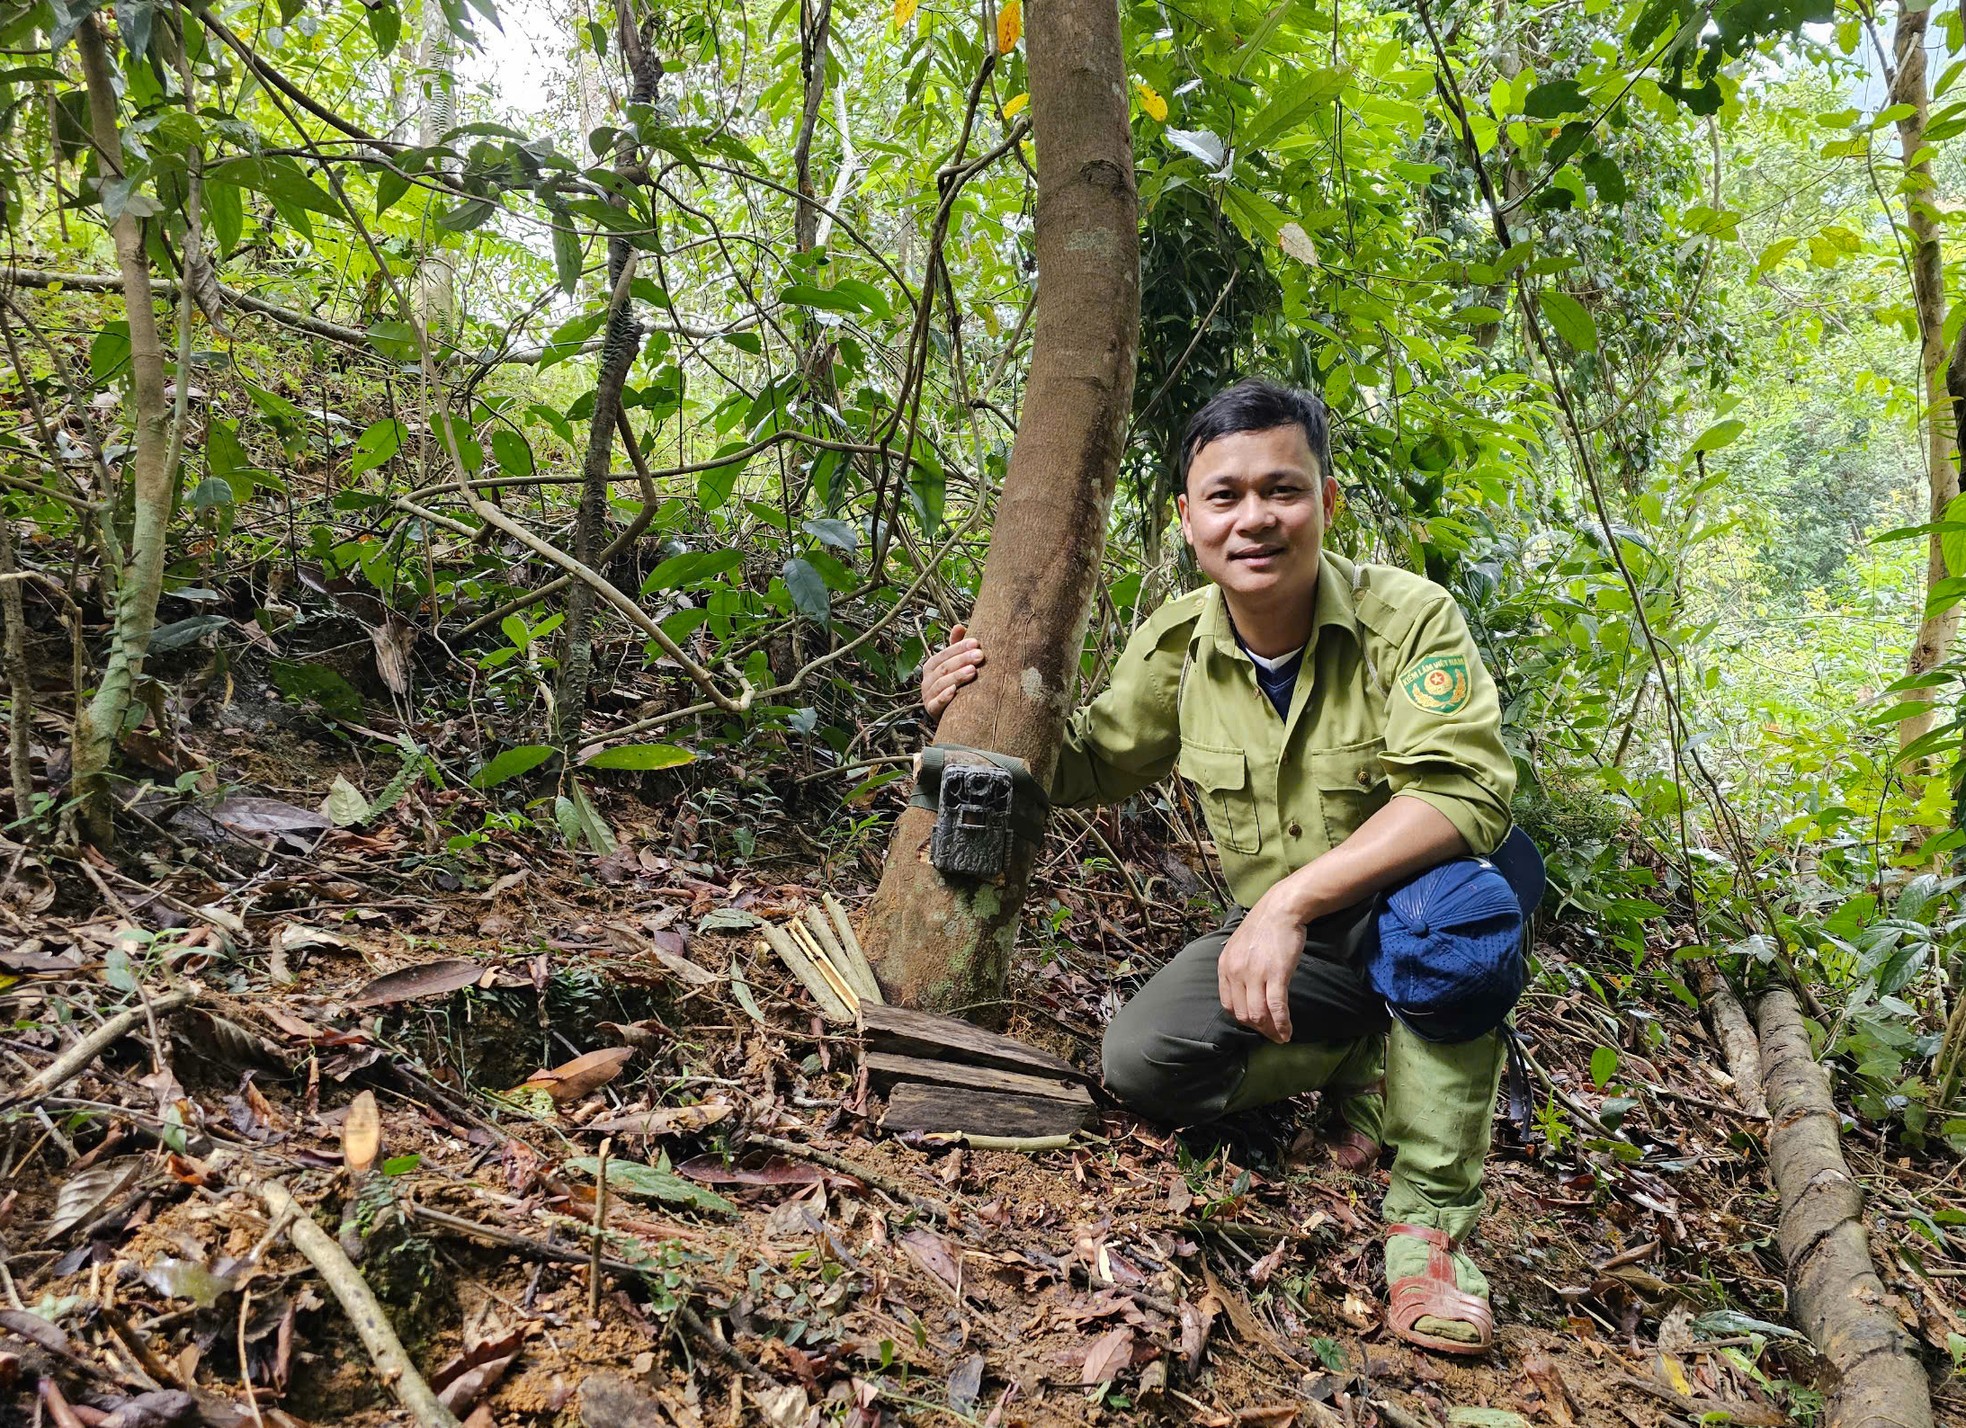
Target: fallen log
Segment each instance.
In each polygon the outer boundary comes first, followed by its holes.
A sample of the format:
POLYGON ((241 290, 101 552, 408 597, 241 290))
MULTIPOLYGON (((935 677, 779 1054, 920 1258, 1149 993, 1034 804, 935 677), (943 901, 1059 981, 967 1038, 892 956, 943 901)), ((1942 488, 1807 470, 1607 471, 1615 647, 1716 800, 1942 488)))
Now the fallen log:
POLYGON ((1863 1192, 1844 1161, 1838 1141, 1840 1122, 1824 1071, 1816 1062, 1795 999, 1786 989, 1767 992, 1759 1003, 1760 1071, 1769 1111, 1768 1157, 1781 1205, 1777 1240, 1787 1266, 1791 1316, 1841 1378, 1827 1403, 1827 1428, 1930 1428, 1934 1422, 1927 1379, 1874 1271, 1863 1219, 1863 1192))
POLYGON ((1702 1005, 1709 1025, 1734 1083, 1733 1092, 1736 1103, 1746 1115, 1763 1121, 1768 1117, 1760 1060, 1760 1048, 1754 1027, 1723 976, 1709 965, 1702 967, 1699 978, 1702 1005))

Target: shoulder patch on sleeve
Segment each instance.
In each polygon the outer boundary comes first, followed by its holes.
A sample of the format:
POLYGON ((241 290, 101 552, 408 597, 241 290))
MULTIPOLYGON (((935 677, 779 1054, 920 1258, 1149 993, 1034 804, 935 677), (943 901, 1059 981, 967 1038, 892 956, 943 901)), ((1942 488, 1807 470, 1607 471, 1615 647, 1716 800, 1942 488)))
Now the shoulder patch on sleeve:
POLYGON ((1468 660, 1461 654, 1432 655, 1419 660, 1401 676, 1402 689, 1409 701, 1418 708, 1431 714, 1446 715, 1456 713, 1469 703, 1473 691, 1468 660))

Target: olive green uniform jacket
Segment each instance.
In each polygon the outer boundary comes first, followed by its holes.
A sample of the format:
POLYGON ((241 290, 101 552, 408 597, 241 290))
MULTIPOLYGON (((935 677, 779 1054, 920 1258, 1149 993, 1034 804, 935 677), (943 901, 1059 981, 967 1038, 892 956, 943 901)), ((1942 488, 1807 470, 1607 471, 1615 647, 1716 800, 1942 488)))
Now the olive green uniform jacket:
POLYGON ((1354 563, 1325 551, 1315 595, 1314 624, 1287 718, 1281 718, 1256 682, 1254 665, 1238 644, 1220 590, 1213 585, 1170 600, 1141 625, 1119 659, 1107 689, 1071 719, 1051 792, 1054 803, 1070 806, 1116 801, 1156 782, 1174 768, 1195 785, 1236 901, 1250 907, 1274 884, 1343 841, 1393 797, 1417 797, 1445 814, 1477 855, 1492 851, 1507 832, 1516 769, 1501 740, 1499 700, 1455 599, 1438 584, 1397 568, 1354 563))

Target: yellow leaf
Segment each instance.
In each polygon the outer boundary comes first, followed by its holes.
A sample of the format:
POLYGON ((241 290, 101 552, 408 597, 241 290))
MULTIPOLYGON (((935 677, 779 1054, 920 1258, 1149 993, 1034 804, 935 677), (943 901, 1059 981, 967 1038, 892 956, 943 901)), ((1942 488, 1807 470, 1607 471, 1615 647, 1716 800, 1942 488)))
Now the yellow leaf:
POLYGON ((918 8, 919 0, 895 0, 893 8, 893 16, 894 22, 897 27, 906 25, 912 18, 918 8))
POLYGON ((1008 54, 1015 48, 1022 33, 1022 19, 1021 0, 1006 0, 998 14, 996 31, 997 49, 1000 54, 1008 54))
POLYGON ((1693 1392, 1692 1385, 1679 1360, 1673 1355, 1661 1352, 1658 1357, 1658 1365, 1663 1371, 1663 1375, 1674 1388, 1683 1395, 1691 1396, 1693 1392))
POLYGON ((1157 122, 1165 122, 1169 113, 1167 101, 1152 87, 1143 81, 1135 83, 1142 110, 1157 122))
POLYGON ((1029 93, 1020 93, 1005 103, 1002 110, 1002 117, 1007 120, 1013 119, 1026 108, 1029 102, 1029 93))

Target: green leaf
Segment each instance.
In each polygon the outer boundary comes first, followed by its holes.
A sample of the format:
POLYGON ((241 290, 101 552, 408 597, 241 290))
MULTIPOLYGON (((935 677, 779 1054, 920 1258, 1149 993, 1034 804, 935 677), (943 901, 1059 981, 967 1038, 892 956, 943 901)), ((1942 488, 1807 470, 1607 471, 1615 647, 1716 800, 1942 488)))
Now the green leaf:
POLYGON ((351 464, 351 475, 358 476, 383 465, 400 451, 403 429, 401 423, 394 419, 386 418, 373 423, 356 439, 351 464))
POLYGON ((853 279, 842 279, 830 290, 803 283, 788 285, 780 294, 781 301, 789 305, 847 313, 868 313, 884 319, 892 316, 892 308, 885 295, 869 283, 853 279))
POLYGON ((214 265, 239 245, 243 227, 243 203, 241 189, 234 184, 208 178, 203 188, 205 217, 210 226, 217 250, 213 258, 214 265))
POLYGON ((784 582, 798 611, 816 623, 825 624, 830 621, 830 592, 825 581, 811 563, 804 558, 794 557, 786 562, 783 569, 784 582))
POLYGON ((454 232, 467 232, 481 226, 500 210, 500 205, 493 199, 472 199, 463 202, 437 216, 436 221, 439 226, 454 232))
POLYGON ((1542 310, 1559 336, 1573 348, 1581 352, 1594 352, 1598 344, 1598 336, 1593 319, 1581 302, 1567 294, 1553 289, 1549 289, 1540 294, 1542 310))
POLYGON ((1801 1340, 1804 1336, 1792 1328, 1754 1317, 1738 1311, 1723 1309, 1702 1314, 1691 1321, 1690 1328, 1704 1337, 1733 1337, 1745 1334, 1758 1334, 1766 1337, 1801 1340))
POLYGON ((557 750, 545 745, 528 745, 505 750, 481 767, 470 780, 472 786, 479 789, 489 789, 532 770, 553 756, 557 750))
POLYGON ((843 551, 850 555, 857 550, 859 542, 858 531, 849 522, 831 518, 816 518, 802 522, 801 529, 822 543, 843 551))
POLYGON ((151 653, 161 653, 180 648, 218 630, 228 627, 232 622, 227 616, 214 614, 192 616, 160 626, 153 632, 148 648, 151 653))
POLYGON ((565 323, 551 335, 537 367, 542 371, 575 355, 600 327, 607 317, 605 308, 588 312, 565 323))
POLYGON ((505 474, 517 477, 531 476, 535 470, 535 463, 531 447, 521 434, 508 428, 501 427, 493 430, 490 437, 490 444, 495 461, 505 474))
POLYGON ((341 205, 330 193, 306 175, 290 158, 264 159, 259 166, 264 191, 271 197, 296 208, 339 217, 342 213, 341 205))
POLYGON ((549 210, 553 223, 552 238, 557 280, 562 291, 570 296, 576 291, 583 265, 583 249, 581 235, 574 229, 572 216, 562 206, 554 205, 549 210))
POLYGON ((1604 1087, 1616 1073, 1620 1060, 1618 1052, 1612 1047, 1600 1045, 1593 1051, 1590 1062, 1590 1073, 1594 1084, 1600 1088, 1604 1087))
POLYGON ((1312 112, 1336 98, 1345 88, 1345 75, 1336 69, 1314 68, 1282 87, 1257 114, 1242 137, 1238 151, 1246 153, 1263 149, 1307 118, 1312 112))
POLYGON ((1522 113, 1529 118, 1551 120, 1586 111, 1590 106, 1579 84, 1573 80, 1559 80, 1545 82, 1534 86, 1524 99, 1522 113))
POLYGON ((95 384, 104 384, 127 369, 132 354, 128 323, 119 320, 106 323, 92 341, 90 349, 90 377, 95 384))
POLYGON ((606 856, 616 852, 618 845, 610 827, 595 808, 584 787, 579 781, 570 779, 568 785, 569 797, 580 832, 590 848, 599 855, 606 856))
POLYGON ((396 4, 389 0, 367 10, 367 23, 379 57, 385 58, 392 53, 400 37, 401 27, 401 14, 396 4))
POLYGON ((232 485, 221 477, 208 477, 201 481, 191 494, 189 504, 194 511, 201 512, 215 508, 235 504, 235 494, 232 485))
POLYGON ((372 806, 358 788, 343 775, 337 774, 334 778, 322 809, 338 828, 353 827, 368 821, 375 814, 372 806))
POLYGON ((261 483, 264 474, 253 467, 237 436, 234 423, 218 417, 211 422, 207 432, 206 449, 207 464, 213 476, 224 479, 231 487, 235 503, 249 499, 254 488, 261 483))
MULTIPOLYGON (((667 1170, 623 1159, 610 1159, 607 1169, 607 1183, 614 1192, 634 1197, 665 1200, 729 1215, 740 1214, 738 1207, 730 1201, 667 1170)), ((599 1161, 593 1157, 578 1157, 567 1161, 567 1169, 593 1177, 600 1173, 599 1161)))
POLYGON ((382 1175, 389 1177, 401 1176, 417 1169, 421 1162, 420 1154, 410 1153, 405 1155, 384 1159, 379 1167, 382 1175))
POLYGON ((378 218, 384 214, 408 192, 411 182, 407 175, 394 169, 385 169, 378 173, 375 184, 375 211, 378 218))
POLYGON ((658 590, 686 587, 706 582, 740 565, 743 559, 742 552, 726 549, 706 552, 687 552, 665 559, 645 578, 640 588, 642 594, 646 595, 658 590))
POLYGON ((1580 166, 1600 202, 1614 205, 1624 203, 1628 195, 1628 188, 1622 172, 1613 160, 1601 153, 1594 153, 1581 160, 1580 166))
POLYGON ((583 760, 582 766, 590 769, 643 771, 663 769, 687 764, 693 761, 694 753, 677 746, 658 743, 620 745, 606 748, 583 760))
MULTIPOLYGON (((719 508, 729 501, 738 479, 748 462, 746 458, 706 469, 698 474, 698 500, 707 509, 719 508)), ((715 455, 721 457, 743 450, 747 443, 734 441, 723 445, 715 455)))
POLYGON ((1746 423, 1740 419, 1728 418, 1713 424, 1700 434, 1688 448, 1688 455, 1719 450, 1734 442, 1746 429, 1746 423))
POLYGON ((391 361, 406 365, 415 364, 419 356, 419 341, 417 332, 411 325, 400 320, 383 318, 372 322, 366 331, 371 343, 380 354, 391 361))

